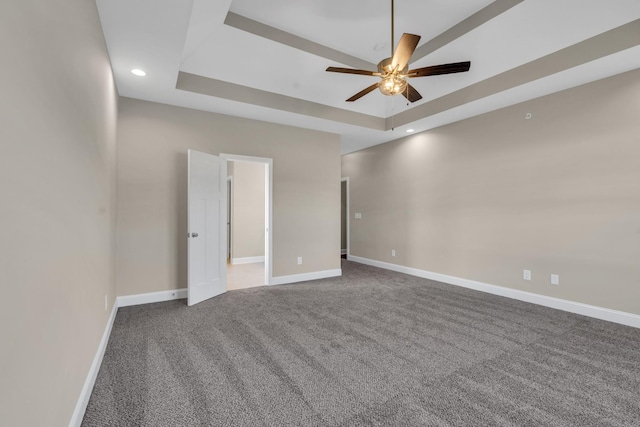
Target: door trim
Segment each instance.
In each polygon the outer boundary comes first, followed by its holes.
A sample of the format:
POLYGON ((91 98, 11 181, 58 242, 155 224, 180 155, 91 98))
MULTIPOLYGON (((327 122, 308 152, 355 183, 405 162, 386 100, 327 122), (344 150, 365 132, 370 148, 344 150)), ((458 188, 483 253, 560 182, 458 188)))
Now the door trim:
POLYGON ((250 156, 220 153, 220 157, 228 162, 230 161, 239 162, 261 163, 266 165, 265 170, 265 285, 271 285, 273 281, 273 241, 272 237, 273 223, 273 159, 269 158, 250 156))

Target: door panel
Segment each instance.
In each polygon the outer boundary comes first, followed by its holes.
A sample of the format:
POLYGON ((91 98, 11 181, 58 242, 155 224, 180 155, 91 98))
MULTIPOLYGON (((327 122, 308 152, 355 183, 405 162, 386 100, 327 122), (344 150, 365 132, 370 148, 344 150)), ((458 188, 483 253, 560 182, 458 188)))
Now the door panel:
POLYGON ((227 241, 226 230, 227 225, 226 162, 217 156, 192 150, 188 150, 188 305, 192 305, 207 299, 226 292, 226 267, 225 250, 227 241))

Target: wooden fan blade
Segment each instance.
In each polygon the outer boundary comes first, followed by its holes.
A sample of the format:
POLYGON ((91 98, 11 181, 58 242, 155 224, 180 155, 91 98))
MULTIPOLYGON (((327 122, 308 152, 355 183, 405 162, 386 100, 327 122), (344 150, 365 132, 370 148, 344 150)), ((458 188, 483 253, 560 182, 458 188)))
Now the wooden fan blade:
POLYGON ((372 71, 356 69, 345 68, 335 67, 329 67, 325 70, 328 72, 344 73, 349 74, 367 75, 372 76, 380 75, 380 73, 372 71))
POLYGON ((404 69, 407 65, 421 37, 417 35, 406 33, 404 33, 401 38, 395 51, 392 58, 392 66, 400 71, 404 69))
POLYGON ((402 93, 408 101, 412 102, 412 103, 421 99, 422 99, 422 97, 418 91, 412 86, 409 83, 407 86, 407 90, 403 91, 402 93))
POLYGON ((467 62, 452 63, 426 67, 417 69, 409 70, 407 73, 407 77, 413 78, 414 77, 418 77, 434 75, 438 75, 454 73, 465 72, 470 69, 470 61, 465 61, 467 62))
POLYGON ((354 95, 350 98, 345 101, 347 102, 353 102, 376 89, 379 86, 380 82, 377 82, 354 95))

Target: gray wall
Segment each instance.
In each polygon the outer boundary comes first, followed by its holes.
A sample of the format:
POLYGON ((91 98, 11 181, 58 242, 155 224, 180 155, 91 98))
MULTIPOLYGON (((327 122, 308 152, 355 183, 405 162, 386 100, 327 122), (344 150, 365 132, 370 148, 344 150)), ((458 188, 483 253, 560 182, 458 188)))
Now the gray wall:
POLYGON ((233 239, 232 254, 233 259, 265 256, 265 165, 260 163, 238 162, 228 162, 233 165, 233 186, 232 235, 233 239))
POLYGON ((342 175, 349 176, 351 212, 362 212, 362 220, 351 219, 351 254, 362 257, 618 310, 640 315, 640 69, 627 73, 344 156, 342 175), (533 281, 522 280, 523 268, 532 270, 533 281), (560 275, 560 286, 550 285, 550 274, 560 275), (524 120, 525 112, 533 113, 533 119, 524 120), (391 249, 398 251, 396 257, 391 256, 391 249))
POLYGON ((339 269, 340 223, 340 164, 339 139, 337 135, 130 99, 120 98, 118 133, 118 254, 117 271, 118 295, 127 295, 182 288, 186 287, 186 224, 187 148, 214 154, 223 153, 273 158, 273 275, 278 276, 339 269), (296 265, 297 256, 303 256, 303 265, 296 265))
POLYGON ((0 183, 0 280, 3 304, 0 313, 0 424, 8 426, 61 426, 68 425, 112 308, 115 294, 115 168, 117 96, 95 1, 67 0, 54 2, 21 0, 0 2, 0 50, 3 60, 0 69, 0 183), (105 311, 105 294, 109 305, 105 311))

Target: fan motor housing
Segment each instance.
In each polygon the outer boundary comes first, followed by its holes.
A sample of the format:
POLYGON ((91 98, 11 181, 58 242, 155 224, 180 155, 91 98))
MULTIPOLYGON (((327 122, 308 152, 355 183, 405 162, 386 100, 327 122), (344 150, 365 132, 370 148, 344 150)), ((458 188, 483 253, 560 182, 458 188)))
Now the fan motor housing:
MULTIPOLYGON (((394 68, 392 65, 392 58, 386 58, 379 62, 377 66, 378 70, 382 75, 383 77, 390 74, 394 73, 394 68)), ((406 75, 408 71, 408 64, 401 70, 399 70, 395 73, 401 75, 406 75)))

